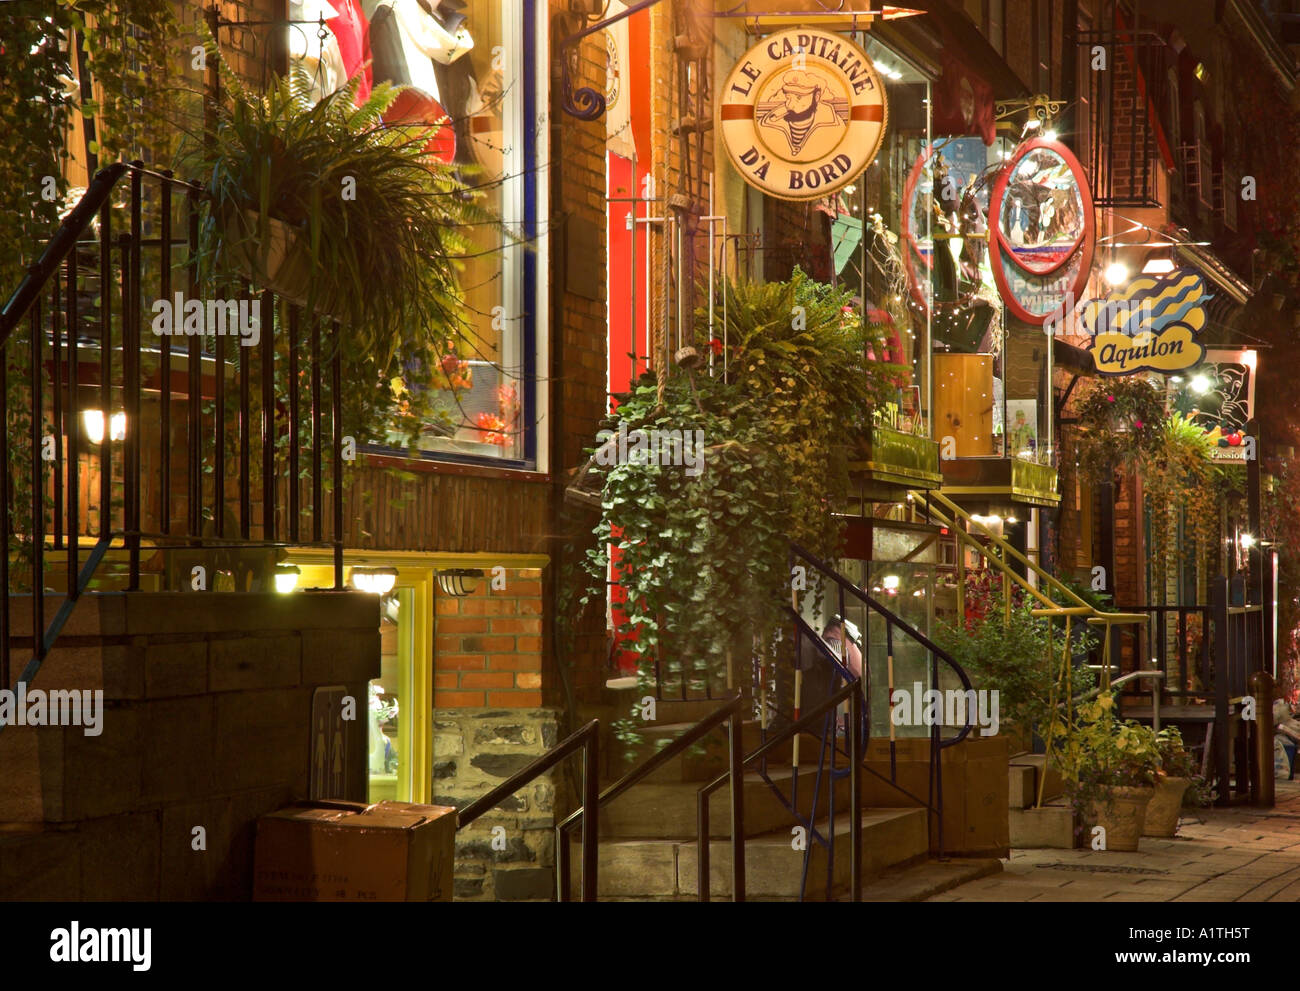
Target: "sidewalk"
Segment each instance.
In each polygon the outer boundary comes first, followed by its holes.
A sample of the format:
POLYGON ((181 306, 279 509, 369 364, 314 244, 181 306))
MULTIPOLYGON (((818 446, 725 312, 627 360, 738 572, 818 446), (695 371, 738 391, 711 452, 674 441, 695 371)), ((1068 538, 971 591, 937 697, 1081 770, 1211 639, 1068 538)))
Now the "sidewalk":
POLYGON ((933 897, 929 901, 1155 901, 1300 901, 1300 781, 1278 780, 1276 807, 1184 810, 1178 834, 1173 839, 1142 838, 1140 852, 1125 853, 1084 850, 1014 850, 1002 873, 978 879, 933 897))

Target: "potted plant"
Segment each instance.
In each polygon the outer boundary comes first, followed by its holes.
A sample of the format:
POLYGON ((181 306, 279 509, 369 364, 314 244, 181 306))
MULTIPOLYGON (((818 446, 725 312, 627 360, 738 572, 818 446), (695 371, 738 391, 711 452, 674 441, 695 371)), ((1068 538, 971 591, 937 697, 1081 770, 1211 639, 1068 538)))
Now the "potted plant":
POLYGON ((1196 775, 1191 756, 1185 748, 1180 731, 1175 727, 1168 727, 1155 734, 1162 764, 1162 772, 1155 786, 1155 792, 1147 809, 1143 836, 1173 837, 1176 832, 1184 796, 1196 775))
POLYGON ((1132 721, 1121 723, 1114 716, 1114 697, 1104 694, 1094 701, 1080 706, 1076 724, 1065 730, 1062 758, 1067 790, 1082 821, 1086 837, 1090 834, 1099 849, 1135 852, 1144 829, 1146 810, 1155 792, 1155 785, 1161 772, 1161 759, 1155 731, 1132 721), (1102 827, 1103 833, 1095 833, 1096 827, 1102 827))
MULTIPOLYGON (((215 126, 179 158, 180 173, 200 177, 209 209, 200 231, 200 259, 206 274, 242 277, 344 323, 344 351, 363 363, 373 364, 376 383, 401 374, 416 358, 420 367, 435 370, 460 338, 471 336, 458 278, 458 259, 472 251, 468 230, 493 225, 461 177, 464 170, 427 155, 425 128, 386 125, 381 116, 400 92, 388 84, 377 86, 360 108, 353 104, 359 78, 313 103, 310 76, 299 67, 273 82, 264 95, 252 93, 220 62, 228 99, 217 108, 215 126)), ((209 57, 220 58, 211 40, 209 57)))

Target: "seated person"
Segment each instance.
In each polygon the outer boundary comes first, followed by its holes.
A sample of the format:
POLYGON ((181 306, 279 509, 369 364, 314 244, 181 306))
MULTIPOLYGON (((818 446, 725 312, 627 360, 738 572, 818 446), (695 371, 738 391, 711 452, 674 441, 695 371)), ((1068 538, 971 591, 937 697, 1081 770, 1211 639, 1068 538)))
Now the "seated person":
POLYGON ((1273 702, 1273 717, 1275 732, 1275 766, 1282 765, 1289 769, 1288 779, 1294 778, 1294 763, 1297 747, 1300 743, 1300 721, 1295 718, 1287 702, 1280 698, 1273 702), (1285 765, 1281 760, 1281 756, 1285 756, 1285 765))

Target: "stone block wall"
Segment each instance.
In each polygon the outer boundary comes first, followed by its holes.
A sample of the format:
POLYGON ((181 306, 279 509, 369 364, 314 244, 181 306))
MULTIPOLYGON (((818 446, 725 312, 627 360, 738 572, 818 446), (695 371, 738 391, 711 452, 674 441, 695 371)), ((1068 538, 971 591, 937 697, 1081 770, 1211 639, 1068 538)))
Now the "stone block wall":
MULTIPOLYGON (((458 900, 541 901, 555 898, 554 828, 558 811, 564 810, 564 772, 557 770, 539 778, 456 835, 454 898, 458 900)), ((454 708, 434 710, 433 804, 464 808, 554 746, 558 739, 559 714, 551 709, 454 708)))
MULTIPOLYGON (((369 595, 329 592, 288 595, 149 593, 91 595, 83 598, 30 689, 104 691, 101 734, 87 737, 82 727, 6 726, 0 739, 0 900, 237 900, 251 898, 253 844, 257 817, 310 795, 310 711, 316 687, 344 684, 363 712, 367 681, 379 674, 378 601, 369 595), (194 850, 197 826, 206 833, 206 850, 194 850)), ((365 799, 365 724, 359 721, 349 743, 347 798, 365 799)), ((15 641, 31 634, 20 598, 14 597, 15 641)), ((50 597, 45 610, 50 616, 60 600, 50 597)))

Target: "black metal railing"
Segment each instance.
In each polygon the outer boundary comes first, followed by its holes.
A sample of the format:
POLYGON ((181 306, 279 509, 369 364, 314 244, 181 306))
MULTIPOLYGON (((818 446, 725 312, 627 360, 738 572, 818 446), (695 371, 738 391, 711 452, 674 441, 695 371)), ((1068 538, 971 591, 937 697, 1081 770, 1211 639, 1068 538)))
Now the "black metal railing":
MULTIPOLYGON (((1210 604, 1126 607, 1126 611, 1150 614, 1150 629, 1137 628, 1128 635, 1134 637, 1133 656, 1141 665, 1154 660, 1154 668, 1164 674, 1161 696, 1173 704, 1168 708, 1154 699, 1150 719, 1157 727, 1163 722, 1205 725, 1204 746, 1213 765, 1212 775, 1221 804, 1256 798, 1261 774, 1271 773, 1271 768, 1254 767, 1258 721, 1241 715, 1247 698, 1257 707, 1271 705, 1272 699, 1255 699, 1252 678, 1261 672, 1276 677, 1272 639, 1276 606, 1271 596, 1251 595, 1243 579, 1219 577, 1210 582, 1210 604)), ((1264 589, 1272 589, 1271 559, 1265 559, 1264 589)), ((1130 710, 1141 719, 1148 719, 1143 707, 1130 710)))
POLYGON ((583 751, 582 788, 582 802, 578 810, 556 828, 557 847, 556 851, 557 893, 559 901, 570 901, 569 861, 564 827, 573 820, 582 819, 582 901, 596 901, 598 894, 598 845, 599 811, 603 798, 598 792, 599 756, 599 720, 591 720, 545 754, 537 758, 491 791, 457 813, 457 830, 463 829, 579 749, 583 751))
POLYGON ((675 739, 668 745, 595 796, 589 791, 581 806, 556 826, 556 856, 561 901, 568 900, 570 879, 568 833, 578 822, 582 822, 584 864, 583 887, 584 900, 595 900, 595 883, 589 890, 586 879, 587 835, 595 832, 595 818, 600 810, 725 723, 728 730, 728 768, 732 773, 730 803, 733 876, 733 901, 744 901, 744 832, 743 781, 739 773, 743 763, 742 726, 739 718, 746 709, 746 699, 738 695, 675 739))
POLYGON ((1153 660, 1155 669, 1165 673, 1164 694, 1171 697, 1196 696, 1204 693, 1196 690, 1195 685, 1209 686, 1213 679, 1211 620, 1211 607, 1207 605, 1149 605, 1121 608, 1124 612, 1144 613, 1152 617, 1148 628, 1138 627, 1126 632, 1137 637, 1134 656, 1144 662, 1153 660))
MULTIPOLYGON (((810 551, 791 542, 791 565, 802 562, 833 587, 840 618, 847 617, 846 604, 850 599, 884 621, 886 696, 892 710, 895 646, 904 637, 926 652, 930 688, 940 687, 941 664, 955 677, 964 693, 973 690, 968 675, 955 659, 923 634, 810 551)), ((953 735, 944 736, 942 723, 936 721, 929 726, 928 784, 926 797, 916 795, 900 784, 898 776, 898 743, 892 719, 888 741, 889 775, 882 774, 864 762, 864 770, 927 810, 927 817, 935 838, 936 854, 943 856, 944 847, 942 771, 942 751, 965 741, 974 725, 971 706, 963 706, 962 719, 953 735)), ((865 758, 869 761, 871 705, 873 688, 870 675, 872 662, 871 638, 864 635, 861 686, 862 704, 857 721, 850 723, 848 736, 860 738, 865 758)), ((847 681, 853 676, 796 609, 791 608, 796 657, 802 656, 804 642, 811 644, 822 663, 831 663, 836 679, 847 681)), ((852 766, 836 767, 837 755, 849 756, 841 747, 828 717, 821 740, 817 786, 824 772, 833 781, 852 773, 852 766)), ((806 824, 813 839, 829 849, 828 878, 833 871, 834 827, 834 790, 832 786, 828 836, 822 838, 815 828, 815 813, 806 824)), ((798 768, 796 764, 790 799, 781 798, 797 816, 798 768)), ((797 720, 801 714, 795 707, 791 713, 797 720)), ((780 794, 779 788, 769 780, 769 784, 780 794)))
MULTIPOLYGON (((798 734, 832 717, 841 704, 848 704, 850 726, 858 726, 861 720, 862 697, 857 680, 845 684, 828 699, 776 735, 766 740, 754 751, 736 762, 733 748, 733 763, 727 770, 699 789, 697 796, 697 897, 702 903, 709 900, 711 884, 709 797, 724 784, 730 784, 732 791, 733 868, 732 877, 733 901, 744 901, 744 831, 739 824, 743 809, 743 782, 740 776, 744 767, 757 762, 765 762, 769 753, 783 744, 794 740, 798 734)), ((863 766, 863 739, 857 732, 849 735, 848 772, 850 783, 850 880, 851 901, 861 901, 862 819, 861 782, 860 773, 863 766)), ((833 808, 832 804, 828 865, 833 865, 833 808)), ((807 846, 800 892, 801 900, 805 892, 807 877, 807 846)), ((828 899, 834 883, 828 879, 828 899)))
POLYGON ((200 272, 199 237, 204 195, 199 187, 136 163, 111 165, 99 172, 0 311, 0 364, 7 388, 0 390, 0 443, 7 451, 0 488, 0 688, 12 685, 11 648, 31 642, 32 656, 17 678, 30 684, 82 594, 92 586, 139 590, 145 573, 156 590, 218 588, 223 571, 238 590, 272 587, 274 548, 291 545, 329 547, 334 553, 334 588, 343 588, 343 477, 339 325, 326 317, 308 314, 245 280, 217 283, 200 272), (30 633, 15 637, 10 601, 30 595, 30 633), (67 588, 52 617, 45 616, 51 581, 67 588), (146 310, 153 312, 153 333, 145 335, 146 310), (171 327, 158 322, 170 309, 171 327))

